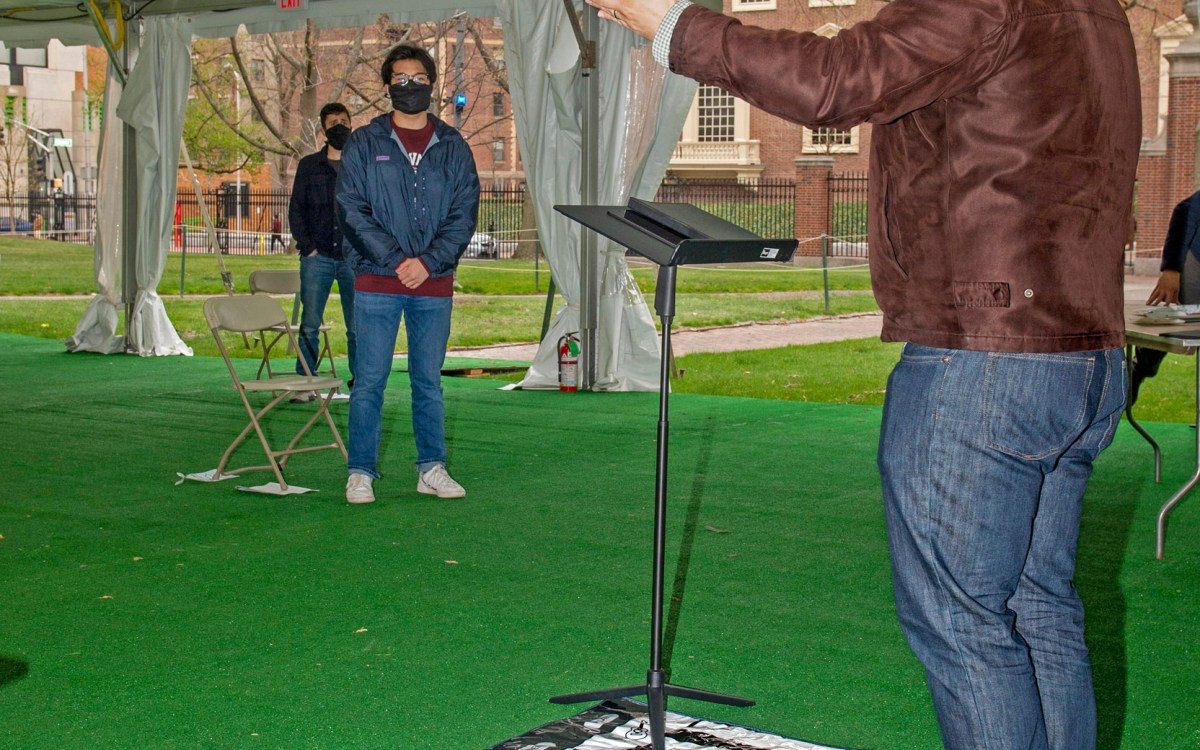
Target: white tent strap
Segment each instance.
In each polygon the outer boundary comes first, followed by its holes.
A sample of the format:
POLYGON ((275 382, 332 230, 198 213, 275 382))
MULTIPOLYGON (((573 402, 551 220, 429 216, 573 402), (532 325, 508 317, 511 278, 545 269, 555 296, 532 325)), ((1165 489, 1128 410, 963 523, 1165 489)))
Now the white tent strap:
POLYGON ((181 150, 196 197, 208 240, 210 253, 217 259, 224 287, 229 295, 235 292, 231 274, 226 268, 223 260, 215 227, 206 203, 200 183, 195 171, 186 142, 181 139, 181 150))

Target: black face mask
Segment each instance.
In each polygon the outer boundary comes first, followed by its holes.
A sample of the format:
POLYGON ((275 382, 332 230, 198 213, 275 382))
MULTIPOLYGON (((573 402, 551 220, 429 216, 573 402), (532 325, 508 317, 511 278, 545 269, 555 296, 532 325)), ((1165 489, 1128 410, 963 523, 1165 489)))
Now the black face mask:
POLYGON ((347 126, 339 123, 327 129, 325 133, 327 141, 331 148, 340 151, 343 149, 351 133, 351 129, 347 126))
POLYGON ((412 115, 427 111, 431 105, 432 84, 420 84, 415 81, 410 81, 407 85, 391 84, 388 89, 394 109, 404 114, 412 115))

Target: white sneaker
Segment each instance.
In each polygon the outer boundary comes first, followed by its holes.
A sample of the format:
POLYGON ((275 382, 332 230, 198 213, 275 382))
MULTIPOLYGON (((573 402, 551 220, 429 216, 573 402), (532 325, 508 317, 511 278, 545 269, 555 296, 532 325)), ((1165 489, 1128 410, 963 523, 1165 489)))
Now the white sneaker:
POLYGON ((450 476, 444 466, 439 464, 428 471, 419 475, 417 491, 424 494, 436 495, 440 498, 460 498, 465 496, 466 492, 464 488, 450 476))
POLYGON ((295 404, 309 403, 319 397, 321 395, 316 391, 298 391, 289 400, 289 402, 295 404))
POLYGON ((372 487, 373 481, 371 477, 364 474, 355 473, 349 475, 346 487, 346 499, 349 504, 366 504, 374 502, 375 498, 372 487))

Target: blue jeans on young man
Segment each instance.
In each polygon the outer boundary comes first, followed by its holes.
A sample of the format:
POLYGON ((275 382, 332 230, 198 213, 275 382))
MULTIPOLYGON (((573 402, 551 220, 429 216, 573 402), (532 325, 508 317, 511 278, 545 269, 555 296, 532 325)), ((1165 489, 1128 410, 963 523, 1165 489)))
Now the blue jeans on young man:
POLYGON ((1057 354, 1009 354, 943 349, 907 344, 888 382, 878 458, 882 480, 898 617, 907 641, 925 669, 944 744, 950 750, 1090 750, 1096 746, 1096 715, 1082 604, 1073 583, 1082 501, 1095 457, 1111 442, 1124 405, 1126 373, 1121 349, 1057 354))
POLYGON ((403 317, 407 335, 407 362, 410 382, 412 425, 417 451, 416 467, 421 473, 446 462, 443 392, 440 373, 445 357, 451 324, 452 298, 359 292, 355 298, 359 348, 354 388, 351 392, 348 435, 348 470, 378 479, 377 463, 382 431, 382 413, 385 388, 392 366, 399 326, 403 317))
MULTIPOLYGON (((356 368, 356 331, 354 311, 354 292, 355 274, 347 261, 334 259, 318 254, 300 257, 301 290, 300 294, 302 309, 298 343, 300 352, 310 371, 315 374, 320 354, 320 327, 333 282, 337 281, 346 330, 348 363, 350 376, 347 380, 354 380, 356 368)), ((296 374, 305 374, 299 356, 296 365, 296 374)))

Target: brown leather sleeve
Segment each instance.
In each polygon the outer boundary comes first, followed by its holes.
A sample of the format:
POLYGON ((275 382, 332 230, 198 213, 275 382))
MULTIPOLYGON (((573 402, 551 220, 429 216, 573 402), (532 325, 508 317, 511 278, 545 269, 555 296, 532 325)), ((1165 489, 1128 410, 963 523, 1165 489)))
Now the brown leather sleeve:
POLYGON ((680 18, 672 38, 669 66, 673 72, 722 88, 775 115, 804 125, 846 128, 865 122, 889 122, 942 98, 953 96, 982 82, 1005 52, 1010 7, 1000 0, 894 0, 872 19, 843 30, 833 39, 811 33, 757 28, 698 6, 689 7, 680 18))

